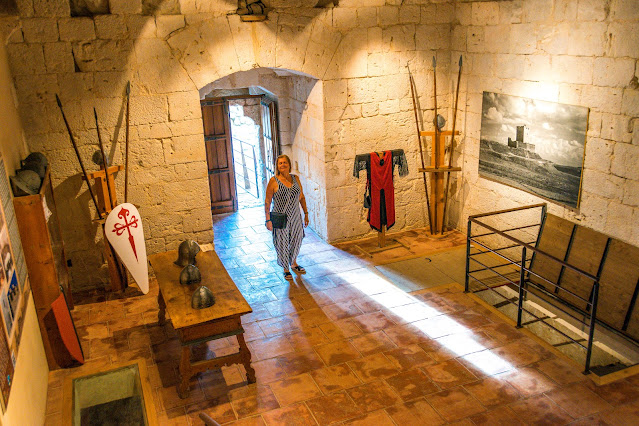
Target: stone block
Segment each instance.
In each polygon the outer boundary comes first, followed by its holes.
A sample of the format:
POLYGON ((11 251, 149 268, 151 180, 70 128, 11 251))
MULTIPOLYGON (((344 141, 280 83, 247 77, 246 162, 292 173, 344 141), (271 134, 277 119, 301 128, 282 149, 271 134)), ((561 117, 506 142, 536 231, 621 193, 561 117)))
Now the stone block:
POLYGON ((522 21, 523 5, 523 1, 517 1, 513 2, 499 2, 499 24, 520 24, 522 21))
POLYGON ((127 15, 125 19, 128 31, 129 38, 136 40, 139 39, 156 38, 157 34, 157 29, 155 20, 152 16, 134 15, 127 15))
POLYGON ((59 36, 58 29, 57 20, 53 18, 34 18, 30 19, 24 19, 21 21, 24 40, 28 43, 38 43, 53 42, 57 41, 59 36))
POLYGON ((357 9, 357 26, 361 28, 365 28, 377 26, 378 22, 377 21, 377 7, 361 7, 357 9))
POLYGON ((94 17, 96 36, 98 39, 109 40, 125 39, 129 37, 126 19, 124 16, 118 15, 99 15, 94 17))
POLYGON ((390 99, 392 100, 383 101, 379 103, 379 113, 382 115, 395 114, 400 112, 399 103, 399 99, 390 99))
POLYGON ((353 8, 344 8, 340 7, 333 9, 333 25, 338 28, 342 29, 353 28, 357 26, 357 9, 353 8))
POLYGON ((94 75, 93 73, 72 73, 57 74, 59 75, 57 76, 59 89, 60 90, 59 95, 62 101, 71 100, 78 100, 87 97, 93 91, 94 83, 93 79, 94 75))
POLYGON ((394 52, 409 50, 415 50, 415 26, 408 24, 410 25, 396 25, 385 28, 382 33, 382 41, 387 48, 391 51, 396 51, 394 52))
POLYGON ((548 20, 552 16, 553 10, 553 0, 531 0, 523 2, 523 18, 524 22, 539 22, 548 20))
POLYGON ((467 47, 469 52, 475 52, 479 53, 484 52, 484 27, 472 26, 467 27, 467 47))
POLYGON ((132 14, 142 14, 142 0, 109 0, 111 14, 117 15, 132 14))
POLYGON ((639 207, 639 181, 635 180, 625 179, 623 187, 624 191, 623 200, 623 204, 625 204, 634 207, 639 207))
POLYGON ((633 180, 639 180, 639 170, 636 166, 639 162, 639 146, 621 143, 616 143, 614 146, 614 153, 611 165, 611 173, 617 176, 633 180))
MULTIPOLYGON (((635 117, 639 116, 639 90, 635 89, 626 88, 623 92, 622 103, 622 113, 630 116, 635 117)), ((636 123, 634 127, 639 128, 639 123, 636 123)))
POLYGON ((380 111, 380 104, 376 102, 372 102, 370 103, 365 103, 361 105, 362 109, 362 116, 365 117, 370 117, 378 115, 380 111))
MULTIPOLYGON (((461 26, 469 26, 473 24, 472 17, 472 3, 458 3, 456 6, 455 16, 461 26)), ((427 5, 426 7, 422 8, 422 21, 426 17, 428 17, 423 15, 431 15, 432 12, 427 5)))
POLYGON ((445 24, 441 25, 419 25, 416 27, 414 36, 416 48, 418 50, 427 50, 425 51, 433 50, 446 49, 450 47, 450 25, 445 24))
POLYGON ((172 121, 179 121, 192 119, 201 117, 201 109, 199 95, 197 91, 190 92, 185 92, 173 93, 168 96, 169 118, 172 121))
POLYGON ((520 78, 533 81, 544 81, 548 75, 551 75, 551 55, 528 55, 526 58, 525 66, 522 71, 520 78))
POLYGON ((347 105, 341 117, 341 119, 345 120, 346 119, 350 119, 361 118, 362 116, 362 108, 361 104, 357 104, 355 105, 347 105))
POLYGON ((94 40, 96 37, 95 27, 93 19, 86 17, 75 17, 73 18, 63 18, 58 21, 58 27, 61 41, 85 41, 94 40))
POLYGON ((601 138, 618 142, 622 142, 628 133, 627 129, 628 125, 628 117, 620 114, 612 114, 604 113, 602 117, 601 138))
POLYGON ((633 235, 634 228, 636 228, 636 225, 633 221, 634 208, 620 203, 620 202, 611 201, 608 206, 603 232, 609 235, 625 241, 629 236, 633 235))
POLYGON ((156 139, 171 138, 172 134, 170 129, 166 123, 158 123, 152 124, 142 125, 138 126, 138 134, 141 139, 156 139))
POLYGON ((33 17, 34 15, 34 0, 16 0, 16 4, 18 9, 19 16, 23 18, 29 17, 33 17))
MULTIPOLYGON (((537 39, 536 34, 537 30, 535 24, 518 24, 510 26, 510 37, 508 43, 509 43, 510 53, 519 54, 532 54, 536 52, 537 48, 537 39)), ((504 43, 506 40, 502 40, 504 43)))
POLYGON ((399 7, 391 6, 385 6, 378 8, 378 13, 379 25, 383 27, 399 24, 399 7))
POLYGON ((635 59, 615 58, 602 58, 594 58, 594 68, 593 83, 598 86, 619 87, 626 87, 635 74, 635 59))
POLYGON ((20 102, 30 103, 45 102, 49 102, 53 105, 55 101, 55 95, 58 91, 58 86, 56 76, 49 74, 41 74, 39 75, 20 75, 15 78, 15 86, 20 102))
POLYGON ((151 174, 144 172, 147 170, 155 170, 159 168, 164 168, 164 173, 169 173, 174 176, 171 172, 174 168, 166 165, 164 158, 162 141, 154 139, 143 139, 130 144, 130 161, 133 170, 140 170, 141 174, 139 178, 139 183, 145 185, 157 182, 150 179, 161 175, 159 170, 151 174))
POLYGON ((43 46, 40 44, 11 44, 7 46, 7 50, 11 72, 11 74, 15 77, 22 75, 37 74, 41 74, 46 72, 45 59, 44 60, 43 46))
POLYGON ((124 97, 126 93, 126 85, 129 77, 128 73, 119 71, 111 71, 109 72, 98 72, 94 73, 94 90, 97 97, 111 98, 116 97, 124 97))
POLYGON ((181 136, 163 140, 163 145, 164 157, 167 164, 173 164, 186 163, 201 160, 206 158, 205 145, 202 135, 191 135, 187 136, 181 136))
POLYGON ((60 42, 53 43, 44 43, 44 56, 48 73, 73 73, 75 69, 71 46, 70 43, 60 42))
POLYGON ((633 2, 622 1, 618 2, 615 2, 610 5, 610 16, 616 21, 632 21, 637 22, 639 19, 639 10, 633 2))
POLYGON ((620 200, 623 198, 624 188, 624 179, 619 177, 602 172, 586 169, 584 169, 582 186, 583 190, 598 196, 607 198, 620 200))
POLYGON ((34 16, 50 18, 55 17, 66 17, 70 16, 70 5, 68 0, 33 0, 33 6, 34 16))
POLYGON ((552 66, 551 75, 555 76, 555 81, 577 84, 592 84, 593 80, 593 58, 588 57, 560 55, 552 57, 552 66))
POLYGON ((210 198, 204 195, 209 193, 209 183, 207 178, 199 178, 195 179, 191 178, 187 181, 181 181, 164 184, 166 191, 163 204, 170 207, 174 210, 188 212, 194 209, 203 208, 210 208, 210 198))
POLYGON ((421 7, 418 5, 404 5, 400 7, 399 14, 399 20, 400 24, 416 24, 420 23, 421 19, 421 7))
POLYGON ((164 122, 168 121, 168 103, 165 96, 137 96, 131 97, 130 104, 131 111, 130 116, 130 121, 132 125, 138 125, 164 122))
POLYGON ((596 138, 592 137, 586 142, 585 153, 584 168, 587 169, 603 173, 609 173, 613 151, 614 143, 600 138, 596 138))
POLYGON ((452 31, 451 42, 451 50, 463 52, 466 51, 466 38, 467 32, 465 27, 459 26, 455 26, 452 31))
POLYGON ((191 210, 188 214, 183 217, 183 228, 184 232, 198 232, 207 231, 212 229, 212 220, 211 209, 209 205, 208 207, 196 209, 191 210))
POLYGON ((578 3, 573 0, 557 0, 554 8, 553 17, 555 21, 573 21, 577 19, 577 11, 578 3))
MULTIPOLYGON (((613 24, 610 25, 610 31, 607 24, 602 22, 592 23, 594 22, 584 23, 563 23, 555 26, 553 32, 548 34, 548 36, 540 39, 540 47, 550 54, 556 55, 591 56, 604 56, 607 49, 607 31, 613 32, 612 28, 613 24)), ((624 27, 624 34, 628 29, 624 27)), ((627 56, 622 54, 616 56, 627 56)))
POLYGON ((174 121, 167 123, 172 134, 172 136, 183 136, 188 135, 201 134, 203 129, 203 124, 201 118, 196 118, 198 119, 179 121, 174 121))
POLYGON ((353 104, 371 102, 378 102, 386 100, 388 97, 388 88, 385 84, 386 80, 384 77, 372 77, 368 78, 364 78, 348 79, 348 100, 349 104, 353 104))
POLYGON ((494 2, 476 2, 472 3, 471 18, 474 25, 481 25, 485 26, 490 25, 497 25, 499 22, 499 3, 492 1, 494 2))
POLYGON ((607 18, 610 11, 610 5, 606 3, 599 0, 581 0, 578 2, 577 13, 577 20, 582 22, 585 21, 602 21, 607 18))
POLYGON ((157 37, 165 39, 170 36, 171 33, 185 27, 185 21, 184 16, 180 15, 159 15, 156 17, 157 37))
POLYGON ((616 114, 620 113, 621 109, 621 104, 623 92, 622 88, 610 88, 595 86, 584 86, 582 92, 582 101, 583 105, 586 105, 601 112, 616 114))

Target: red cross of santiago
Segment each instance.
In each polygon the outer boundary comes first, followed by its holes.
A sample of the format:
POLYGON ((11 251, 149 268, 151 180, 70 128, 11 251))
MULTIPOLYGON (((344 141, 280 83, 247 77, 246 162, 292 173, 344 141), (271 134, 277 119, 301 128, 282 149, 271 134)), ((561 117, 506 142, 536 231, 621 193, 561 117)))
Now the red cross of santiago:
POLYGON ((131 222, 126 221, 129 214, 129 210, 123 207, 122 207, 117 216, 122 219, 125 223, 115 223, 112 232, 115 232, 118 237, 123 234, 125 230, 128 232, 128 239, 134 253, 136 260, 138 259, 133 235, 131 234, 130 227, 137 228, 138 224, 138 218, 134 216, 131 216, 131 222))

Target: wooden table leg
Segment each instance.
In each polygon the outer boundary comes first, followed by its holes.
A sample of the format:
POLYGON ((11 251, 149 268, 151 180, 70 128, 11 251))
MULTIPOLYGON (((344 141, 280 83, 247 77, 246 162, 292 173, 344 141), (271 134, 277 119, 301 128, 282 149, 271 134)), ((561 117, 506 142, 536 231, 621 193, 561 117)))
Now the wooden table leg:
POLYGON ((251 354, 247 346, 242 332, 236 336, 239 344, 240 351, 240 356, 243 364, 247 373, 247 377, 248 383, 255 383, 256 381, 255 371, 251 365, 251 354))
POLYGON ((182 400, 188 397, 190 393, 189 388, 189 383, 191 376, 191 367, 190 360, 191 352, 189 346, 183 346, 182 351, 180 363, 179 367, 180 381, 177 386, 177 391, 178 395, 182 400))
POLYGON ((159 325, 163 325, 165 323, 165 319, 166 305, 162 295, 161 290, 158 294, 158 304, 159 308, 158 317, 158 323, 159 325))

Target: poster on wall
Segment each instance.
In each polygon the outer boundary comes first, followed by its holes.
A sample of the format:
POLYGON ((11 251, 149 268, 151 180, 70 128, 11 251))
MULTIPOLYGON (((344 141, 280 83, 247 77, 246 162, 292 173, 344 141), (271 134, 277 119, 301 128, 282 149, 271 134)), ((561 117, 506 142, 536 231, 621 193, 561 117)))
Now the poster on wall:
POLYGON ((0 320, 2 324, 0 332, 0 405, 4 413, 8 403, 19 346, 21 338, 28 296, 30 289, 27 283, 25 262, 18 234, 16 217, 10 192, 9 182, 4 167, 4 162, 0 156, 0 320))
POLYGON ((529 192, 546 199, 574 208, 579 205, 589 108, 537 100, 489 92, 483 92, 480 144, 479 169, 480 176, 529 192))

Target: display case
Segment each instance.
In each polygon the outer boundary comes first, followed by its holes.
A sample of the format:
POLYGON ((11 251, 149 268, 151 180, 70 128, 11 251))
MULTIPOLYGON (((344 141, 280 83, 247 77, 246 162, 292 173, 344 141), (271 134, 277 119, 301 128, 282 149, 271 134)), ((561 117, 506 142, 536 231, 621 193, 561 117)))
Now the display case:
POLYGON ((69 276, 57 210, 54 199, 49 169, 47 170, 38 194, 18 197, 14 197, 14 205, 20 237, 23 244, 23 248, 37 314, 49 367, 52 370, 60 367, 55 353, 57 345, 50 340, 56 333, 52 333, 50 322, 44 320, 50 312, 52 303, 60 296, 61 289, 64 291, 69 309, 73 309, 73 300, 69 285, 69 276))

